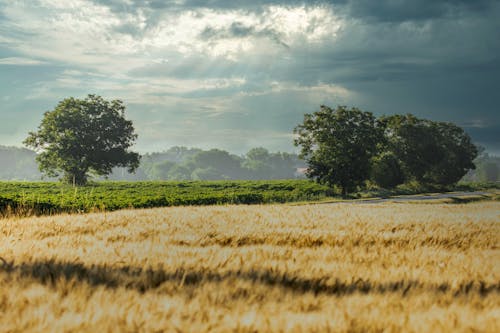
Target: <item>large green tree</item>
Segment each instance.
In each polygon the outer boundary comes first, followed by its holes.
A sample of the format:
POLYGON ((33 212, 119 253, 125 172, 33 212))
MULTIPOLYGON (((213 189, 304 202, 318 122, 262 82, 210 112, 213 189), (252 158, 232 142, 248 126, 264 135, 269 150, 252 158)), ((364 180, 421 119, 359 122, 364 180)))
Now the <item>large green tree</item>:
POLYGON ((65 182, 81 185, 87 182, 88 177, 91 173, 99 176, 108 175, 114 167, 127 167, 129 172, 133 172, 139 165, 140 155, 128 150, 137 138, 132 122, 124 118, 125 107, 122 101, 118 100, 108 101, 99 96, 89 94, 85 99, 67 98, 58 103, 54 110, 46 112, 36 132, 30 132, 24 143, 38 152, 37 160, 40 170, 50 176, 58 177, 61 173, 65 182))
POLYGON ((471 139, 463 129, 451 123, 445 122, 439 122, 418 118, 412 115, 395 115, 381 118, 380 123, 385 129, 385 135, 388 143, 386 147, 401 161, 407 179, 414 179, 422 183, 442 185, 449 185, 458 181, 471 169, 475 168, 473 161, 478 153, 477 147, 472 143, 471 139))
POLYGON ((378 147, 382 139, 382 131, 378 128, 376 120, 372 113, 362 111, 356 108, 348 108, 344 106, 339 106, 335 109, 325 106, 321 106, 319 111, 309 114, 305 114, 303 123, 297 126, 294 131, 297 136, 294 144, 301 147, 301 158, 305 159, 308 165, 307 176, 330 186, 336 185, 341 187, 343 197, 370 177, 371 158, 377 153, 378 147))

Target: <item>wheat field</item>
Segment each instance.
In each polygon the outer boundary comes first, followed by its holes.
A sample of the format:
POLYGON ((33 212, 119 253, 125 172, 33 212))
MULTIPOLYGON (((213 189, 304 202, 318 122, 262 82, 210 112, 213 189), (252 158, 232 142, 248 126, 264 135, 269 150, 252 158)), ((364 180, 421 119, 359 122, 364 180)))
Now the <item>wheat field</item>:
POLYGON ((127 331, 162 332, 400 332, 500 332, 500 201, 461 205, 439 204, 351 204, 182 207, 29 218, 7 218, 0 221, 0 332, 76 331, 101 332, 127 331))

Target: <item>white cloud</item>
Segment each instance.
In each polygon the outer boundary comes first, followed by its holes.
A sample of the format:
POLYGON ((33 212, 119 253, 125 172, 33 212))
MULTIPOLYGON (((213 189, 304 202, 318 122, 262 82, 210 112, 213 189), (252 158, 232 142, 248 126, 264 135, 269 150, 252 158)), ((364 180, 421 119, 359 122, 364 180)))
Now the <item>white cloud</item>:
POLYGON ((246 84, 246 79, 241 77, 225 78, 197 79, 157 78, 150 79, 142 78, 124 77, 117 79, 110 77, 104 78, 99 74, 74 70, 66 70, 54 80, 48 81, 43 81, 36 83, 31 92, 26 95, 25 99, 58 99, 66 95, 81 95, 81 90, 90 93, 98 93, 104 97, 122 99, 128 103, 164 107, 174 107, 179 101, 190 102, 196 109, 201 110, 201 106, 205 103, 214 106, 220 106, 212 113, 218 113, 227 108, 220 107, 224 96, 217 98, 191 98, 188 94, 230 89, 238 89, 246 84), (199 103, 200 108, 196 107, 199 103))
POLYGON ((341 20, 333 15, 328 7, 298 7, 269 6, 261 13, 248 12, 241 10, 201 9, 172 12, 167 9, 162 12, 140 9, 132 13, 113 13, 108 7, 81 0, 56 1, 52 0, 40 0, 27 3, 18 1, 9 3, 1 11, 6 20, 0 23, 0 29, 14 33, 17 38, 7 38, 11 48, 27 56, 80 66, 108 74, 123 72, 158 61, 168 61, 168 55, 185 56, 196 54, 211 57, 223 56, 235 60, 249 52, 257 54, 273 52, 281 47, 274 39, 279 38, 283 43, 292 46, 333 38, 341 26, 341 20), (203 38, 203 32, 207 29, 228 29, 235 23, 253 32, 246 35, 236 35, 225 38, 203 38), (128 34, 127 29, 136 32, 128 34))
POLYGON ((44 62, 39 60, 27 58, 19 57, 9 57, 5 58, 0 58, 0 65, 24 65, 22 66, 29 65, 38 65, 46 63, 44 62))
POLYGON ((250 96, 248 97, 284 93, 299 93, 308 95, 310 99, 321 99, 326 96, 333 98, 341 99, 345 100, 354 98, 355 92, 352 91, 340 85, 323 83, 321 81, 317 84, 307 86, 288 81, 284 82, 272 81, 266 85, 264 89, 257 91, 243 91, 238 94, 240 96, 250 96))

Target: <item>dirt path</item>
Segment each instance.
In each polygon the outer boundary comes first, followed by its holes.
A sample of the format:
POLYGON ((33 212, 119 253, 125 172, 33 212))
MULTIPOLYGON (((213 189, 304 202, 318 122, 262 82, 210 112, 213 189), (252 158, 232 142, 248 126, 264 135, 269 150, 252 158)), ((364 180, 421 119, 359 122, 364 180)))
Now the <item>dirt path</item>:
POLYGON ((492 193, 491 192, 479 191, 473 192, 456 192, 442 193, 419 195, 408 195, 385 198, 372 199, 364 200, 346 201, 346 202, 359 204, 372 203, 397 202, 423 201, 434 200, 446 199, 453 198, 461 198, 473 196, 486 196, 492 193))

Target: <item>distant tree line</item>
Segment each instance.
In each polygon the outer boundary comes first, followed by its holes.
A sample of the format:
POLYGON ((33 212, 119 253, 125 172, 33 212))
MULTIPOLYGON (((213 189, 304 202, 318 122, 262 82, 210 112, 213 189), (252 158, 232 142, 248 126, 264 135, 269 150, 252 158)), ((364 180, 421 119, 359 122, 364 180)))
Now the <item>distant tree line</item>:
MULTIPOLYGON (((423 184, 443 186, 454 184, 464 177, 471 169, 475 169, 474 161, 478 155, 478 148, 472 143, 471 139, 463 129, 449 122, 440 122, 417 118, 412 114, 385 116, 376 119, 372 113, 339 105, 336 109, 325 106, 321 106, 319 111, 304 116, 304 121, 295 128, 295 144, 301 147, 301 156, 308 164, 307 176, 323 184, 340 187, 343 196, 370 181, 384 188, 392 188, 398 185, 414 181, 423 184)), ((479 159, 479 163, 485 170, 485 177, 495 181, 498 173, 492 163, 485 163, 479 159)))
POLYGON ((103 178, 137 180, 176 180, 283 179, 296 178, 296 168, 304 165, 296 155, 285 153, 271 153, 262 147, 253 149, 243 156, 237 156, 223 150, 215 149, 206 151, 181 147, 174 147, 163 153, 146 154, 143 158, 131 149, 137 137, 132 121, 125 119, 125 104, 120 100, 106 100, 100 96, 90 94, 84 100, 71 97, 60 101, 52 111, 46 111, 36 131, 29 132, 28 136, 23 143, 37 152, 35 159, 41 172, 48 177, 57 178, 74 185, 85 185, 90 177, 97 179, 103 178))
MULTIPOLYGON (((129 180, 203 180, 246 179, 250 180, 265 179, 289 179, 306 177, 303 173, 298 173, 296 169, 306 167, 305 162, 299 159, 298 155, 282 152, 270 152, 263 147, 250 149, 246 154, 240 156, 218 149, 204 150, 200 149, 174 146, 163 152, 148 153, 141 156, 140 164, 134 173, 130 173, 126 167, 115 167, 107 178, 96 176, 94 179, 129 180)), ((34 151, 24 148, 0 146, 0 180, 39 180, 43 177, 39 170, 35 159, 37 155, 34 151)), ((44 178, 53 181, 56 178, 44 178)))
POLYGON ((4 146, 0 146, 0 180, 39 180, 41 177, 36 160, 36 153, 30 149, 4 146))
POLYGON ((174 147, 164 152, 141 155, 131 150, 137 138, 132 121, 125 119, 125 106, 121 100, 108 101, 98 95, 88 95, 84 100, 71 97, 60 101, 52 111, 45 112, 37 130, 30 132, 23 143, 33 150, 3 147, 0 151, 0 179, 37 179, 42 173, 50 179, 60 179, 74 185, 84 185, 88 179, 156 180, 287 179, 300 177, 299 169, 306 170, 305 174, 316 181, 341 189, 343 195, 371 182, 388 189, 412 181, 424 184, 447 185, 455 183, 465 176, 480 177, 496 181, 498 177, 498 164, 479 154, 478 149, 463 129, 451 123, 420 119, 410 114, 376 117, 372 114, 356 108, 321 106, 319 111, 304 116, 304 121, 295 128, 295 144, 301 148, 300 156, 279 152, 272 153, 263 148, 254 148, 241 157, 219 149, 205 150, 181 147, 174 147), (481 168, 476 174, 470 175, 477 163, 481 168), (34 171, 35 159, 39 171, 34 171))
POLYGON ((118 179, 179 180, 218 180, 245 179, 249 180, 264 179, 289 179, 304 177, 304 175, 296 172, 298 168, 305 167, 305 163, 299 159, 298 155, 282 152, 270 152, 263 147, 250 149, 245 155, 239 156, 220 149, 203 150, 197 148, 177 147, 171 148, 164 152, 147 154, 142 156, 140 165, 135 174, 127 174, 124 169, 115 169, 109 179, 118 179))
POLYGON ((474 162, 476 166, 476 168, 468 172, 463 178, 464 181, 485 182, 496 182, 500 181, 500 156, 492 156, 482 151, 478 157, 474 162))
MULTIPOLYGON (((202 165, 196 165, 200 158, 194 158, 199 152, 214 156, 221 153, 232 158, 229 159, 239 161, 239 172, 232 175, 239 179, 281 179, 306 177, 301 171, 305 169, 308 164, 296 154, 270 152, 264 148, 254 148, 248 151, 245 155, 239 156, 215 149, 211 154, 209 150, 174 146, 163 152, 155 152, 142 155, 140 164, 135 173, 129 173, 126 168, 114 168, 108 179, 113 180, 166 180, 199 179, 204 174, 200 170, 208 169, 202 165)), ((42 176, 35 161, 36 153, 30 149, 16 147, 0 146, 0 180, 40 180, 42 176)), ((485 182, 494 182, 500 180, 500 157, 490 155, 481 151, 479 155, 474 161, 476 168, 468 171, 462 179, 466 181, 485 182)), ((383 153, 374 158, 375 164, 371 173, 371 177, 377 180, 379 184, 388 187, 392 186, 390 179, 396 183, 404 179, 400 167, 400 162, 394 161, 393 154, 383 153)), ((220 171, 217 179, 227 179, 229 176, 220 171)), ((208 168, 217 170, 213 165, 208 168)), ((44 178, 50 180, 54 178, 44 178)))

